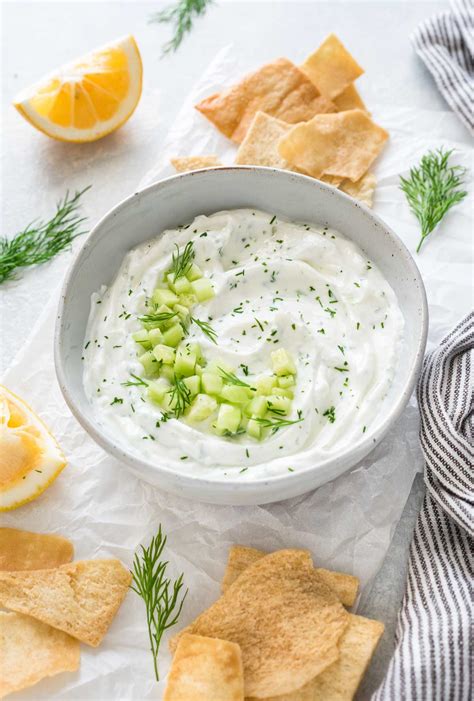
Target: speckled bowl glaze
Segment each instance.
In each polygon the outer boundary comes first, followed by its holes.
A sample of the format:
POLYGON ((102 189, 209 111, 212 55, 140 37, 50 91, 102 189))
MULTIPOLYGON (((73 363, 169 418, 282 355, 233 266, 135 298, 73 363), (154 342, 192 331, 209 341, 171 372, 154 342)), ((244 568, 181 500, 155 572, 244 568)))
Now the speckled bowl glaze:
POLYGON ((55 335, 55 359, 57 376, 66 401, 77 420, 103 449, 125 464, 134 475, 170 493, 206 502, 237 505, 260 504, 281 500, 305 493, 337 477, 350 469, 370 452, 400 416, 413 390, 424 355, 428 323, 427 305, 423 282, 411 255, 396 234, 370 210, 334 188, 309 177, 275 169, 255 167, 223 167, 181 174, 156 183, 125 199, 98 222, 85 242, 66 277, 59 306, 55 335), (179 474, 138 456, 97 425, 83 389, 81 355, 92 293, 112 281, 125 255, 130 249, 168 229, 190 222, 196 215, 244 207, 258 208, 294 220, 329 225, 356 243, 378 266, 396 293, 405 321, 405 333, 396 376, 376 421, 357 443, 348 450, 304 470, 259 480, 230 478, 217 473, 215 479, 204 479, 197 473, 192 476, 179 474))

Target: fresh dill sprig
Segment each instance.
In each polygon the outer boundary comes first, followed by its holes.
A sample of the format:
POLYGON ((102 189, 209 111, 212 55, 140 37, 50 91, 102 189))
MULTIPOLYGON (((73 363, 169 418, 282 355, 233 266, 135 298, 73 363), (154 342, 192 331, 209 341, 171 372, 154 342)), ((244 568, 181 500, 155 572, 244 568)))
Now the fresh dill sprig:
POLYGON ((305 417, 301 417, 295 420, 279 419, 259 418, 253 419, 257 422, 264 428, 271 428, 271 433, 273 434, 277 432, 281 428, 296 424, 302 422, 305 417))
POLYGON ((185 35, 191 31, 194 19, 199 16, 204 14, 208 7, 214 0, 178 0, 175 4, 164 9, 154 14, 150 18, 149 22, 167 23, 172 24, 174 33, 172 39, 163 46, 163 55, 175 52, 181 44, 185 35))
POLYGON ((435 151, 430 151, 423 156, 419 165, 411 169, 408 178, 400 177, 400 189, 405 193, 410 209, 419 221, 421 228, 421 237, 416 250, 418 254, 425 239, 443 218, 450 208, 462 201, 467 194, 465 190, 456 189, 462 185, 466 169, 461 166, 449 166, 448 161, 453 151, 445 151, 441 148, 435 151))
POLYGON ((138 376, 132 373, 131 372, 131 377, 134 378, 134 381, 131 380, 121 383, 122 385, 127 387, 132 386, 143 386, 147 387, 148 386, 148 382, 147 382, 138 376))
POLYGON ((220 372, 222 377, 229 383, 235 385, 245 387, 250 389, 254 389, 250 385, 239 378, 233 373, 227 371, 220 367, 218 367, 219 372, 220 372))
POLYGON ((193 263, 195 256, 194 245, 192 241, 189 241, 181 253, 177 244, 176 247, 176 252, 173 252, 172 257, 172 262, 171 267, 168 271, 168 273, 174 275, 173 279, 175 282, 178 277, 185 276, 193 263))
POLYGON ((143 323, 160 323, 168 320, 175 317, 177 313, 175 312, 162 312, 160 313, 156 313, 148 314, 138 317, 138 320, 143 323))
POLYGON ((191 322, 195 323, 201 330, 213 343, 217 345, 217 334, 216 332, 209 323, 198 319, 194 317, 191 317, 191 322))
POLYGON ((159 682, 158 655, 162 637, 165 631, 175 625, 180 615, 188 590, 182 594, 183 585, 183 573, 173 582, 166 575, 168 562, 160 560, 167 538, 163 533, 161 523, 158 532, 152 539, 148 547, 141 546, 141 553, 135 553, 132 574, 133 581, 131 587, 144 601, 146 608, 147 623, 150 646, 153 657, 155 679, 159 682))
POLYGON ((81 191, 76 191, 74 195, 70 196, 69 192, 56 204, 56 212, 48 222, 33 221, 21 232, 10 238, 4 236, 0 237, 0 284, 8 280, 16 279, 18 269, 47 262, 60 252, 69 247, 74 239, 84 233, 80 228, 85 219, 77 214, 81 196, 92 186, 88 186, 81 191))
POLYGON ((191 394, 189 389, 181 378, 175 377, 173 386, 168 392, 170 395, 170 403, 173 408, 174 416, 178 418, 183 415, 185 410, 191 403, 191 394))

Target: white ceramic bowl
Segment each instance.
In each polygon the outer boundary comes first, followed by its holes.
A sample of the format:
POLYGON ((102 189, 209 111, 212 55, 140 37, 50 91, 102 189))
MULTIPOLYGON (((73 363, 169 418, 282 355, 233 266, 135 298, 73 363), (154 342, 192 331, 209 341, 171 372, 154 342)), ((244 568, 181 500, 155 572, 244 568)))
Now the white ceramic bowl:
POLYGON ((55 359, 57 375, 64 397, 75 417, 100 446, 127 465, 136 476, 168 492, 203 501, 224 504, 260 504, 284 499, 304 493, 344 473, 370 452, 401 414, 414 388, 425 349, 428 321, 425 291, 419 272, 410 254, 398 237, 371 211, 334 188, 308 177, 274 169, 253 167, 224 167, 186 173, 156 183, 124 200, 99 221, 85 242, 66 277, 59 306, 55 337, 55 359), (359 442, 343 453, 300 471, 253 481, 240 481, 217 475, 215 479, 203 479, 198 472, 192 476, 180 474, 138 457, 103 431, 96 423, 83 389, 81 355, 92 293, 112 281, 127 251, 165 230, 189 222, 197 215, 243 207, 256 208, 298 221, 328 224, 359 245, 378 266, 396 293, 405 321, 405 333, 395 378, 376 421, 359 442))

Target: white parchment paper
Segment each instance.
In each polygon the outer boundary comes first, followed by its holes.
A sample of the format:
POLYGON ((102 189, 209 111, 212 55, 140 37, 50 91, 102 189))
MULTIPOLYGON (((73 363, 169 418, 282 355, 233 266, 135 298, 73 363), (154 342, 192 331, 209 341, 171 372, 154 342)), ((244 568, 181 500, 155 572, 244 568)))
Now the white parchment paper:
MULTIPOLYGON (((121 463, 106 455, 82 430, 66 407, 56 381, 53 364, 53 335, 57 298, 55 294, 27 344, 4 377, 4 384, 27 400, 50 426, 68 457, 69 465, 50 489, 35 502, 1 518, 2 525, 63 534, 75 542, 76 558, 117 557, 130 567, 135 549, 150 539, 160 522, 168 536, 167 556, 171 575, 183 572, 189 592, 180 622, 183 627, 217 597, 229 545, 241 543, 267 549, 296 546, 311 549, 316 564, 353 573, 361 578, 363 598, 386 554, 394 528, 404 507, 415 473, 423 468, 417 436, 418 418, 413 398, 397 425, 377 448, 350 473, 308 495, 264 507, 217 507, 171 497, 135 479, 121 463)), ((130 591, 101 647, 94 649, 82 645, 81 671, 46 680, 17 696, 23 699, 131 700, 160 699, 165 684, 154 682, 142 601, 130 591)), ((393 105, 370 105, 374 118, 390 131, 391 141, 376 169, 379 180, 375 208, 414 251, 418 229, 398 189, 398 174, 416 162, 427 149, 442 145, 458 149, 454 159, 468 166, 471 158, 469 137, 451 113, 416 112, 393 105)), ((472 305, 472 236, 469 206, 466 202, 451 213, 418 259, 427 287, 431 316, 430 343, 436 342, 472 305)), ((168 163, 170 156, 217 153, 225 163, 231 163, 235 149, 191 107, 202 97, 219 89, 249 65, 238 65, 230 48, 220 52, 187 100, 157 158, 157 166, 143 178, 141 186, 172 173, 168 163)), ((165 641, 159 661, 163 679, 171 662, 165 641)))

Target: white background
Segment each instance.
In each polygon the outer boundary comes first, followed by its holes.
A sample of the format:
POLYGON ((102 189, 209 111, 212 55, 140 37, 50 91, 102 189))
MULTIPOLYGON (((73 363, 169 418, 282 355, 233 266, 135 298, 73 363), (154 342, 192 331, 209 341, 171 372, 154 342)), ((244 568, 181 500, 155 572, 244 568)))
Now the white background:
MULTIPOLYGON (((164 3, 114 2, 2 2, 2 109, 1 234, 12 234, 34 218, 50 214, 56 200, 64 195, 66 187, 72 190, 93 184, 84 208, 92 223, 133 189, 160 158, 160 146, 188 92, 221 47, 231 43, 247 64, 256 65, 283 54, 298 63, 331 31, 336 31, 367 72, 357 83, 368 107, 420 110, 420 131, 433 121, 423 121, 427 111, 441 114, 447 109, 426 70, 411 48, 408 37, 419 21, 445 7, 445 3, 421 2, 333 2, 218 2, 203 19, 196 21, 195 29, 176 55, 160 60, 160 47, 169 32, 164 28, 146 21, 164 3), (142 52, 145 68, 144 94, 134 117, 121 131, 95 144, 78 146, 53 142, 32 129, 10 106, 15 93, 55 66, 95 46, 127 33, 134 33, 142 52)), ((54 289, 60 282, 72 255, 67 253, 49 265, 25 273, 20 281, 0 287, 0 371, 5 369, 23 344, 54 289)), ((387 559, 361 612, 384 620, 388 630, 361 695, 364 699, 379 680, 393 645, 393 626, 403 587, 408 542, 422 491, 418 479, 393 540, 387 559)), ((424 275, 437 324, 430 338, 435 342, 472 303, 472 288, 460 279, 470 244, 456 239, 452 255, 435 237, 417 261, 424 275), (453 293, 451 311, 440 307, 437 296, 440 278, 453 293)), ((397 213, 382 196, 379 206, 395 228, 397 213)), ((455 236, 456 218, 434 237, 455 236)), ((413 251, 416 241, 403 237, 413 251)))

